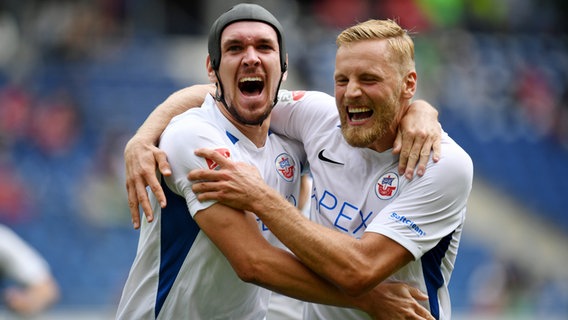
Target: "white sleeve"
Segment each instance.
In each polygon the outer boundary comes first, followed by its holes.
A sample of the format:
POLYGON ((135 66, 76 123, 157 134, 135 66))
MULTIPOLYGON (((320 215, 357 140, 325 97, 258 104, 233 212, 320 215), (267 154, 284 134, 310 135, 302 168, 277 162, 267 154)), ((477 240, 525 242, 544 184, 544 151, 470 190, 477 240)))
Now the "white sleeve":
POLYGON ((50 273, 49 267, 46 261, 42 258, 38 252, 11 230, 5 226, 0 225, 0 273, 9 279, 14 281, 23 285, 31 285, 39 282, 47 278, 50 273))
POLYGON ((217 149, 228 148, 224 143, 219 131, 214 125, 205 121, 191 121, 180 121, 167 127, 160 140, 160 147, 166 154, 172 170, 172 175, 165 178, 168 187, 175 193, 185 198, 187 204, 191 214, 193 215, 197 212, 212 205, 216 201, 209 201, 199 202, 191 188, 192 182, 186 177, 192 169, 205 168, 209 167, 205 159, 194 154, 194 150, 198 148, 208 148, 217 149))
POLYGON ((455 143, 442 143, 442 157, 438 163, 429 162, 427 169, 423 177, 414 177, 405 187, 397 198, 383 209, 366 230, 366 232, 374 232, 382 234, 396 241, 412 253, 416 259, 434 247, 441 239, 454 231, 464 221, 467 202, 472 185, 473 173, 473 165, 470 157, 455 143))
POLYGON ((335 98, 322 92, 314 91, 291 91, 281 90, 279 96, 279 101, 272 111, 271 120, 271 130, 292 139, 304 142, 315 134, 322 131, 324 127, 338 124, 338 114, 335 105, 335 98))

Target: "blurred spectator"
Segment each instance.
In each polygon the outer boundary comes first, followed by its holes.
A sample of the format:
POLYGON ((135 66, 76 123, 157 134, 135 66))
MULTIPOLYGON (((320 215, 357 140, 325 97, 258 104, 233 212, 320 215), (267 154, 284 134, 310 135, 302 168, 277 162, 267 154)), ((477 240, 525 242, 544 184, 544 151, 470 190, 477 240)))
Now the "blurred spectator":
POLYGON ((30 119, 30 110, 32 99, 30 95, 21 86, 15 85, 8 85, 0 89, 0 146, 4 146, 9 150, 18 140, 21 142, 27 132, 30 119))
POLYGON ((568 81, 565 82, 562 91, 559 101, 557 106, 558 114, 555 120, 555 132, 561 145, 568 151, 568 81))
POLYGON ((470 283, 470 292, 469 292, 473 314, 481 316, 512 314, 528 314, 534 311, 534 305, 527 301, 529 295, 528 294, 534 286, 535 280, 532 275, 524 270, 514 263, 510 262, 504 262, 497 258, 487 261, 476 268, 469 279, 470 283), (519 312, 520 308, 524 309, 519 312))
POLYGON ((0 154, 0 221, 12 224, 14 223, 29 222, 32 215, 32 206, 24 180, 19 174, 15 166, 10 163, 7 159, 3 159, 0 154))
POLYGON ((90 160, 91 148, 86 139, 83 124, 83 120, 80 105, 64 86, 53 92, 49 92, 43 99, 36 98, 30 119, 26 139, 14 146, 14 163, 22 173, 24 179, 34 185, 32 196, 40 211, 39 215, 53 218, 57 216, 72 219, 77 215, 78 210, 76 193, 78 189, 80 179, 85 173, 85 168, 90 160))
POLYGON ((388 0, 384 1, 377 1, 375 7, 376 17, 381 18, 387 18, 396 20, 404 28, 414 32, 428 30, 432 24, 429 17, 425 14, 437 12, 436 13, 442 12, 436 8, 431 10, 422 10, 425 8, 434 7, 433 3, 438 3, 441 1, 427 1, 405 0, 388 0), (421 3, 424 8, 420 7, 421 3))
POLYGON ((366 0, 315 0, 312 9, 315 18, 325 27, 336 31, 346 28, 358 22, 366 21, 371 16, 370 3, 366 0))
POLYGON ((50 269, 46 261, 41 257, 37 251, 30 246, 10 229, 0 224, 0 269, 0 280, 7 283, 7 287, 2 293, 2 299, 8 308, 13 311, 24 316, 31 316, 42 312, 58 301, 59 297, 59 289, 56 281, 51 274, 50 269))
POLYGON ((7 9, 3 3, 0 3, 0 70, 7 68, 12 62, 19 48, 20 42, 20 31, 15 16, 9 11, 7 9))
POLYGON ((127 31, 124 23, 125 15, 125 2, 112 0, 97 0, 95 1, 52 1, 38 2, 36 10, 32 12, 34 18, 34 34, 40 49, 48 59, 67 61, 86 60, 97 57, 110 51, 108 45, 116 42, 120 43, 127 31))
POLYGON ((119 129, 109 129, 104 134, 103 142, 96 152, 91 167, 84 179, 83 186, 80 190, 80 195, 82 203, 82 208, 81 212, 84 216, 85 220, 89 222, 94 226, 103 227, 126 226, 130 224, 129 211, 125 187, 126 183, 125 178, 123 153, 125 144, 130 135, 119 129))
POLYGON ((528 64, 517 72, 515 99, 518 103, 518 108, 521 108, 527 120, 533 125, 538 136, 548 136, 552 132, 554 121, 556 117, 556 108, 553 90, 549 82, 550 78, 545 75, 539 67, 528 64))

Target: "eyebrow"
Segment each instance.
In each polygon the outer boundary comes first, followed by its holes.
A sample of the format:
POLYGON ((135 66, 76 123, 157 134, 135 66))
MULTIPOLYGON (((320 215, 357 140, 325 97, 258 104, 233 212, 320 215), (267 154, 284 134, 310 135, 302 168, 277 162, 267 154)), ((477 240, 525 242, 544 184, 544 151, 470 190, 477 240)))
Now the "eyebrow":
MULTIPOLYGON (((239 44, 243 43, 244 41, 238 38, 229 38, 222 43, 222 46, 226 46, 230 45, 239 44)), ((257 39, 253 42, 258 43, 265 44, 269 44, 274 45, 278 42, 273 39, 268 37, 264 37, 262 38, 257 39)))

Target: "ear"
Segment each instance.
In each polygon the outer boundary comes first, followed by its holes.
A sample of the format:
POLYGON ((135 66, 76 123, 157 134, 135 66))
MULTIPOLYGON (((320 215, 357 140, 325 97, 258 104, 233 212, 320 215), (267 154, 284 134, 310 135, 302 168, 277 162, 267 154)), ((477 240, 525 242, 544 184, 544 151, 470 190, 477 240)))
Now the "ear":
POLYGON ((209 81, 212 83, 216 83, 218 82, 217 77, 213 68, 211 64, 211 60, 209 54, 206 59, 206 67, 208 75, 209 81))
POLYGON ((288 65, 288 54, 286 54, 286 65, 288 66, 286 71, 284 73, 282 78, 282 82, 285 82, 287 78, 289 66, 288 65))
POLYGON ((412 99, 415 93, 416 93, 417 85, 417 74, 415 70, 411 70, 411 71, 407 73, 405 77, 403 79, 403 87, 402 94, 405 99, 412 99))

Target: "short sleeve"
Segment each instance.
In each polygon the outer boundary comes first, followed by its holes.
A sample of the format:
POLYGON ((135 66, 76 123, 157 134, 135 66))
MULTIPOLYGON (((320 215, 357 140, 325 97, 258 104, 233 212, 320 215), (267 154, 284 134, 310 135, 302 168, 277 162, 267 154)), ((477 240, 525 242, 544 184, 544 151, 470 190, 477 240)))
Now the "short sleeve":
POLYGON ((437 245, 442 238, 452 233, 458 226, 464 222, 468 197, 471 191, 473 175, 473 165, 470 157, 455 143, 442 143, 442 157, 438 163, 429 162, 424 176, 415 178, 406 185, 398 197, 385 207, 373 221, 366 231, 380 233, 396 241, 408 250, 417 258, 437 245))

